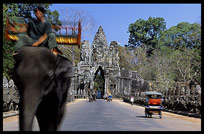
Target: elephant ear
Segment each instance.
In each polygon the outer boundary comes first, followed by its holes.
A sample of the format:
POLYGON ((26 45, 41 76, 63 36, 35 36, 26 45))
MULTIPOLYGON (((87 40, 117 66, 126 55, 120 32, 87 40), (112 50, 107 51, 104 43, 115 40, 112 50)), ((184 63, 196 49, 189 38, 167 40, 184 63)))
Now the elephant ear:
POLYGON ((73 77, 74 73, 73 72, 73 67, 71 61, 67 58, 61 55, 57 55, 58 63, 55 74, 58 76, 63 76, 65 78, 69 78, 73 77))

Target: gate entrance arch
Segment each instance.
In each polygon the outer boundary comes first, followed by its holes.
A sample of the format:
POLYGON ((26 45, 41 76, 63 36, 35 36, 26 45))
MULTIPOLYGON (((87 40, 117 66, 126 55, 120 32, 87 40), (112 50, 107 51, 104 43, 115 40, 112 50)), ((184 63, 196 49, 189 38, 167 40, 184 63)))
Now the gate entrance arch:
POLYGON ((97 98, 103 98, 105 90, 105 79, 104 72, 101 66, 99 66, 95 73, 94 78, 94 88, 97 93, 97 98))

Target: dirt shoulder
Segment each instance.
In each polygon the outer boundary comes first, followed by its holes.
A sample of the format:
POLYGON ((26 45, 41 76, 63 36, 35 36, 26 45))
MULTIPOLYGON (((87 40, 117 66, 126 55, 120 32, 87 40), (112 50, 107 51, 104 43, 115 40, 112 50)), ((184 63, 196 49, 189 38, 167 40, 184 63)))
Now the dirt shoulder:
POLYGON ((14 121, 18 121, 19 120, 19 116, 17 115, 13 116, 11 116, 9 117, 3 118, 3 122, 5 123, 14 121))
POLYGON ((162 114, 170 117, 180 119, 189 121, 195 123, 201 124, 201 119, 200 118, 196 118, 182 115, 174 114, 175 113, 165 112, 163 110, 162 114))

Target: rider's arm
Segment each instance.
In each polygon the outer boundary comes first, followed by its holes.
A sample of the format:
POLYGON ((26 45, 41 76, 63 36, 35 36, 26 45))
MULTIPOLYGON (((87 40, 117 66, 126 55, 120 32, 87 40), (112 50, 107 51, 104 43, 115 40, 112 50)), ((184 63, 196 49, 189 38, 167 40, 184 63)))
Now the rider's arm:
POLYGON ((32 44, 32 46, 37 46, 41 44, 42 42, 43 44, 43 42, 47 37, 47 33, 43 34, 39 39, 39 40, 32 44))

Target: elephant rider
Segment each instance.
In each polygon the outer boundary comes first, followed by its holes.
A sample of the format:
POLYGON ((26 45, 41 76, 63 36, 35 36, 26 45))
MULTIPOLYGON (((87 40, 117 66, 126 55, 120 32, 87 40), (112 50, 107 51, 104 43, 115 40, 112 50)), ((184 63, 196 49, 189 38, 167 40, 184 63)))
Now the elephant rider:
MULTIPOLYGON (((56 37, 54 33, 52 31, 51 24, 45 16, 45 10, 42 6, 38 6, 35 10, 34 8, 35 17, 36 15, 37 20, 30 20, 30 21, 27 26, 28 27, 24 27, 18 30, 14 27, 11 25, 9 25, 9 29, 11 32, 18 33, 18 35, 17 35, 19 39, 16 43, 15 46, 15 50, 18 51, 21 47, 26 46, 32 46, 34 47, 41 46, 49 48, 55 55, 59 54, 63 54, 62 53, 57 47, 56 37), (27 34, 22 34, 25 33, 27 34)), ((14 53, 14 55, 16 54, 18 53, 14 53)))

